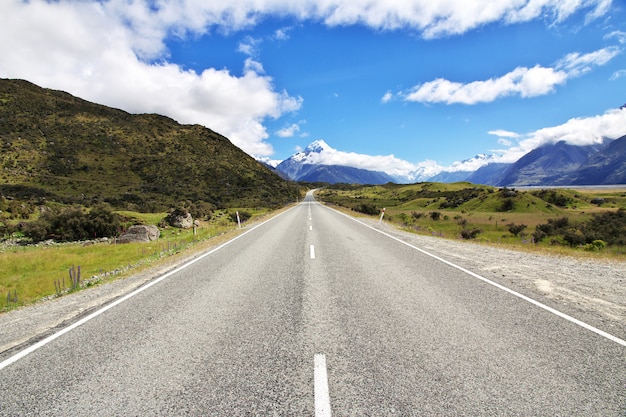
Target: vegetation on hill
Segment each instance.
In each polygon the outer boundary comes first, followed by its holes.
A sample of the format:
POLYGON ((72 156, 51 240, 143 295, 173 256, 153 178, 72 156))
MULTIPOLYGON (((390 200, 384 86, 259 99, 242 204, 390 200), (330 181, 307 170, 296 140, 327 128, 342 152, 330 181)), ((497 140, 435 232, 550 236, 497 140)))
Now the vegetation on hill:
POLYGON ((423 183, 407 185, 389 184, 378 186, 360 186, 341 184, 327 187, 318 192, 318 199, 368 215, 379 216, 382 209, 386 208, 384 219, 395 223, 409 230, 441 236, 468 239, 478 239, 486 242, 531 245, 545 247, 570 247, 596 251, 607 248, 622 255, 626 246, 626 192, 622 189, 579 190, 569 189, 549 189, 523 190, 476 185, 463 182, 454 184, 432 183, 423 183))
POLYGON ((296 200, 298 193, 297 186, 284 180, 246 154, 221 135, 199 125, 181 125, 166 117, 153 114, 132 115, 123 111, 88 102, 63 92, 41 88, 26 81, 0 79, 0 194, 7 198, 21 200, 22 204, 40 205, 44 201, 90 206, 105 202, 116 208, 147 212, 163 211, 182 202, 210 204, 213 208, 242 207, 277 207, 296 200))

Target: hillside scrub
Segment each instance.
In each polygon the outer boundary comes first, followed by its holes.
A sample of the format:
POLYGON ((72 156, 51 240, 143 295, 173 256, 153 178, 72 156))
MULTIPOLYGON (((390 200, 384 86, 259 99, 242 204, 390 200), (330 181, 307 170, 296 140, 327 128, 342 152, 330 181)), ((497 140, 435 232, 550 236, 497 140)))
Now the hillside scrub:
POLYGON ((622 256, 625 248, 626 230, 621 224, 626 208, 626 191, 622 188, 534 190, 525 190, 474 185, 469 183, 417 183, 413 184, 388 184, 376 186, 343 185, 326 187, 316 194, 320 200, 369 215, 377 215, 379 211, 361 210, 365 207, 386 207, 385 221, 417 233, 459 239, 471 239, 482 242, 561 252, 567 250, 583 248, 591 251, 622 256))
POLYGON ((218 208, 249 207, 280 208, 300 197, 300 185, 285 180, 234 145, 225 137, 201 125, 182 125, 167 117, 154 114, 134 114, 89 102, 59 91, 44 89, 26 81, 0 79, 0 188, 0 195, 23 201, 36 198, 67 205, 91 206, 105 202, 115 209, 142 212, 163 212, 182 201, 203 202, 218 208))
POLYGON ((57 241, 76 241, 106 237, 112 237, 118 234, 121 224, 120 217, 104 205, 99 205, 88 211, 81 207, 75 206, 54 210, 48 209, 36 220, 28 222, 23 222, 18 225, 18 229, 28 238, 35 242, 51 239, 57 241))
POLYGON ((575 223, 571 223, 567 217, 555 219, 548 219, 547 223, 537 226, 533 236, 537 243, 547 238, 552 238, 552 243, 558 243, 559 239, 573 247, 587 244, 591 244, 598 248, 602 248, 607 245, 622 246, 626 246, 626 209, 622 208, 615 212, 606 212, 599 214, 594 214, 592 218, 585 222, 575 223), (597 241, 602 241, 606 245, 596 244, 593 243, 597 241))

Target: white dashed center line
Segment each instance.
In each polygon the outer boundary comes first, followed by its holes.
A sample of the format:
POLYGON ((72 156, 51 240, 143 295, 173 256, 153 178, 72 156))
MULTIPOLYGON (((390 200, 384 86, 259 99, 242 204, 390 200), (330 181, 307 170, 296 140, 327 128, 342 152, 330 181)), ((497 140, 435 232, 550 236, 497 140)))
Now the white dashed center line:
POLYGON ((314 386, 315 408, 315 417, 331 417, 331 412, 327 373, 326 358, 324 354, 314 354, 314 386))
POLYGON ((310 245, 310 257, 311 259, 315 259, 315 249, 314 245, 310 245))

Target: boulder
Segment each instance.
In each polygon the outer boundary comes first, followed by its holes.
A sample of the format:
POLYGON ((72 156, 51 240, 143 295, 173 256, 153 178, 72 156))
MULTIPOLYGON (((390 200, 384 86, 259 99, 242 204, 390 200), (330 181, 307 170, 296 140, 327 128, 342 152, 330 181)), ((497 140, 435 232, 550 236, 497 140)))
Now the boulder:
POLYGON ((156 226, 138 225, 134 225, 129 228, 117 241, 119 243, 144 242, 154 241, 158 239, 160 235, 160 231, 156 226))
POLYGON ((193 227, 194 224, 192 215, 190 213, 174 212, 168 218, 168 223, 173 227, 187 229, 193 227))

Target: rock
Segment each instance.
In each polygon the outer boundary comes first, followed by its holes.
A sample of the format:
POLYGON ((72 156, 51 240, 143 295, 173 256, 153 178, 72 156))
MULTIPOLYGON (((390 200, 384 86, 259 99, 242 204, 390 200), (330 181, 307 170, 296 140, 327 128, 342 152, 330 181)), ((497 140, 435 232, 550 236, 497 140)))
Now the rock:
POLYGON ((160 233, 159 229, 155 226, 138 225, 134 225, 129 228, 117 241, 119 243, 143 242, 147 242, 159 239, 160 233))
POLYGON ((168 216, 168 223, 173 227, 181 228, 186 229, 193 227, 193 216, 189 213, 183 213, 177 211, 168 216))

